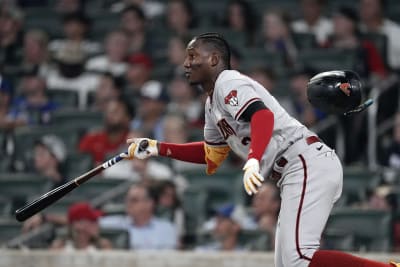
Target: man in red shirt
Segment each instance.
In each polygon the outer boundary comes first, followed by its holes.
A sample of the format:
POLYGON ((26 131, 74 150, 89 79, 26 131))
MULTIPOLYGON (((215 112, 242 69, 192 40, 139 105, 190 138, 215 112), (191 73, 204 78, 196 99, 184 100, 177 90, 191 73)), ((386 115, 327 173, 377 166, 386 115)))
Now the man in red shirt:
POLYGON ((128 103, 121 99, 114 99, 109 101, 104 112, 104 128, 99 131, 88 133, 84 136, 82 138, 79 145, 79 150, 82 152, 91 154, 96 166, 104 161, 105 161, 108 156, 119 152, 120 148, 126 145, 125 141, 129 131, 130 122, 133 118, 133 111, 128 103))

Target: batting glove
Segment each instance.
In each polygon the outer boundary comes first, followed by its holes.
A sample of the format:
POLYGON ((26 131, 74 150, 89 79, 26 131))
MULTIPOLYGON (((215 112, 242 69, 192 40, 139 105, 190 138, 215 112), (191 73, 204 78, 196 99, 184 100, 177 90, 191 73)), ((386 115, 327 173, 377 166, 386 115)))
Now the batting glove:
POLYGON ((246 191, 248 195, 252 195, 254 192, 254 194, 258 192, 257 187, 261 186, 264 179, 261 175, 259 171, 259 162, 258 160, 254 158, 250 158, 243 167, 244 173, 243 181, 245 190, 246 191))
POLYGON ((140 159, 144 159, 148 158, 152 156, 157 156, 158 154, 157 140, 154 140, 146 138, 134 138, 126 140, 128 144, 129 142, 128 153, 127 158, 131 159, 135 158, 140 159))

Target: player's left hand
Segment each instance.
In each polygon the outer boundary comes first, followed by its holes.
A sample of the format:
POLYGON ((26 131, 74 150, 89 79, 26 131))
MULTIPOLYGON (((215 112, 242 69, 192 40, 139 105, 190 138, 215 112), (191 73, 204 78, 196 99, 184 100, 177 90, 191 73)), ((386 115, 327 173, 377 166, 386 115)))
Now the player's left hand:
POLYGON ((259 162, 258 160, 254 158, 250 158, 246 163, 243 168, 244 172, 243 180, 245 191, 246 191, 248 195, 256 194, 258 192, 257 188, 261 186, 264 179, 260 173, 259 169, 259 162))
POLYGON ((138 159, 144 159, 148 158, 152 156, 156 156, 158 155, 158 151, 157 140, 155 140, 147 138, 134 138, 126 140, 129 145, 130 144, 128 148, 128 154, 125 156, 129 159, 137 158, 138 159))

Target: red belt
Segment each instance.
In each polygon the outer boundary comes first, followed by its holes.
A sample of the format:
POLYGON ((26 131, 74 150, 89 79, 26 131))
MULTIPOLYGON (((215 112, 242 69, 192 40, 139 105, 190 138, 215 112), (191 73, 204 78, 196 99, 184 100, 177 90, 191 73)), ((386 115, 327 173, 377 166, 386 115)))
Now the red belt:
MULTIPOLYGON (((305 140, 308 146, 317 142, 323 142, 316 136, 310 136, 306 138, 305 139, 305 140)), ((287 159, 282 156, 282 157, 279 158, 276 163, 278 167, 283 168, 288 163, 287 159)), ((271 173, 270 178, 276 181, 277 181, 281 178, 282 174, 279 172, 273 169, 271 173)))

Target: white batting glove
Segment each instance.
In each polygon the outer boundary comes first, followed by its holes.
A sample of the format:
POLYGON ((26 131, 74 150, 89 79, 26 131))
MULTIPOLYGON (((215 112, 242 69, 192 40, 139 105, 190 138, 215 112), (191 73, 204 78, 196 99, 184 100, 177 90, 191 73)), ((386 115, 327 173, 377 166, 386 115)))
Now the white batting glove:
POLYGON ((127 143, 130 144, 128 148, 128 153, 127 158, 131 159, 135 158, 140 159, 144 159, 148 158, 152 156, 157 156, 158 154, 157 140, 155 140, 147 138, 133 138, 127 140, 127 143))
POLYGON ((246 163, 243 168, 244 172, 243 180, 245 191, 246 191, 248 195, 256 194, 258 192, 257 188, 261 186, 264 179, 260 173, 259 162, 258 160, 254 158, 250 158, 246 163))

